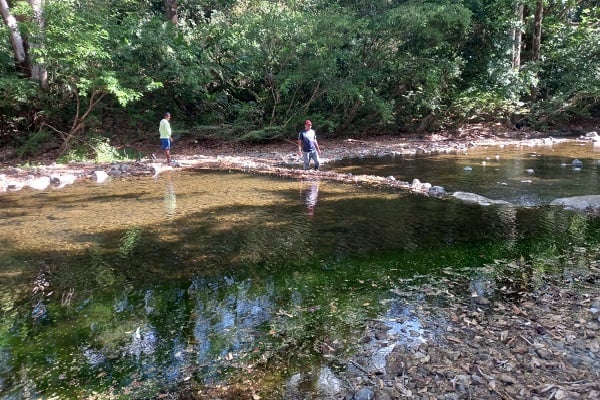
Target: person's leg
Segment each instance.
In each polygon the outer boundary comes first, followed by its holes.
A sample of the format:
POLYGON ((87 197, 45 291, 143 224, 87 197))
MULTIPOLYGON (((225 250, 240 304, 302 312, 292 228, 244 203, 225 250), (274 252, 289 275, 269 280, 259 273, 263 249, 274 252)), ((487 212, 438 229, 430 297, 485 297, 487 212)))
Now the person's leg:
MULTIPOLYGON (((320 164, 317 152, 316 150, 309 153, 309 162, 310 164, 310 159, 312 159, 314 163, 314 169, 317 170, 318 170, 320 164)), ((308 167, 304 168, 307 169, 308 169, 308 167)))
POLYGON ((160 142, 160 147, 165 153, 165 155, 167 159, 167 164, 171 164, 171 151, 170 153, 171 147, 171 141, 168 139, 162 139, 161 137, 160 142))
POLYGON ((310 158, 310 154, 312 153, 307 152, 303 152, 303 154, 304 170, 310 169, 309 168, 310 158))
POLYGON ((319 169, 320 164, 319 155, 318 157, 318 153, 316 150, 312 152, 312 154, 314 162, 314 169, 317 170, 319 169))
POLYGON ((165 152, 166 160, 167 164, 170 164, 170 140, 168 139, 162 139, 161 137, 161 147, 164 151, 165 152))

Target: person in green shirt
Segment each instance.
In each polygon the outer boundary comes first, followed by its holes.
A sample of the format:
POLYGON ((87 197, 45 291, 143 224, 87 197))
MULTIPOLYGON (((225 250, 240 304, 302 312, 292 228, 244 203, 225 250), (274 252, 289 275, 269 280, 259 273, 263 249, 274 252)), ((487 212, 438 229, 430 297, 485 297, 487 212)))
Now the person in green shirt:
POLYGON ((165 112, 163 119, 160 122, 159 129, 161 145, 161 149, 165 152, 167 165, 171 163, 170 151, 172 142, 173 141, 172 137, 172 133, 169 120, 170 122, 171 115, 169 112, 165 112))

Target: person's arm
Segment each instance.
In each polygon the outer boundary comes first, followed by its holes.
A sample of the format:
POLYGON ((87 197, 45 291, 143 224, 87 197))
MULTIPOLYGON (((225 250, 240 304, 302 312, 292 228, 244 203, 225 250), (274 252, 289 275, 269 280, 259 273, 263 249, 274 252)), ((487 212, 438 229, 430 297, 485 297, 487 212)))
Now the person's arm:
POLYGON ((319 153, 321 152, 319 146, 318 142, 315 136, 314 142, 317 152, 319 153))
POLYGON ((168 124, 166 124, 169 137, 170 142, 173 142, 172 133, 171 127, 169 122, 166 123, 168 124))
POLYGON ((302 155, 302 141, 300 136, 299 134, 298 141, 298 154, 301 155, 302 155))

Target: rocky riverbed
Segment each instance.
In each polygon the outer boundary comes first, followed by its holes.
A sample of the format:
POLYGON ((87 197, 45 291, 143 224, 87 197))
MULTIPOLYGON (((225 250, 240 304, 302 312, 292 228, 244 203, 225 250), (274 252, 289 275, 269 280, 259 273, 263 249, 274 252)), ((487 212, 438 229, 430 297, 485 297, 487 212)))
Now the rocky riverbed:
MULTIPOLYGON (((569 277, 554 278, 534 288, 521 281, 515 286, 499 286, 493 281, 484 281, 485 291, 479 293, 451 275, 435 284, 416 286, 397 294, 402 303, 411 307, 414 315, 421 323, 420 332, 409 328, 397 333, 388 334, 393 326, 389 320, 373 321, 364 342, 370 344, 348 364, 349 381, 364 392, 372 393, 372 397, 363 397, 358 389, 340 398, 415 399, 600 399, 600 274, 597 262, 593 262, 582 268, 569 269, 569 277), (374 356, 391 344, 393 345, 385 357, 385 363, 378 367, 372 362, 374 356), (414 338, 412 342, 398 343, 398 333, 414 338), (428 297, 430 301, 414 302, 417 295, 428 297)), ((391 321, 405 325, 410 315, 391 321)), ((515 268, 530 269, 527 265, 514 265, 515 268)))
POLYGON ((401 282, 390 294, 391 312, 375 320, 366 321, 363 337, 358 344, 358 350, 349 356, 335 343, 324 341, 318 348, 326 360, 319 369, 290 377, 284 386, 276 391, 265 390, 269 382, 255 365, 247 365, 242 361, 233 361, 242 373, 226 384, 201 388, 186 387, 163 397, 168 398, 214 399, 363 400, 417 399, 422 400, 459 399, 521 399, 525 400, 568 399, 592 400, 600 398, 600 280, 599 249, 591 250, 576 249, 562 261, 562 273, 555 275, 537 275, 531 261, 500 261, 477 269, 478 280, 469 280, 449 269, 441 279, 421 281, 417 278, 401 282))

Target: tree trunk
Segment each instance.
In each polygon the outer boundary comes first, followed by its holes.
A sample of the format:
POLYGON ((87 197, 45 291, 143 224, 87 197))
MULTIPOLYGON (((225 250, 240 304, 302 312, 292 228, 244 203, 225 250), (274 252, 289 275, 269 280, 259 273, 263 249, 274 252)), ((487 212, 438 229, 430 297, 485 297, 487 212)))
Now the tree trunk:
POLYGON ((9 6, 7 0, 0 0, 0 12, 5 23, 8 27, 10 32, 10 39, 13 49, 15 60, 18 65, 24 72, 28 72, 27 65, 27 61, 24 43, 18 28, 16 19, 10 12, 9 6))
POLYGON ((521 1, 517 1, 515 5, 515 26, 513 27, 512 34, 513 51, 512 52, 512 65, 513 69, 520 69, 521 61, 522 30, 524 14, 524 6, 521 1))
POLYGON ((164 1, 165 7, 165 13, 166 19, 171 21, 172 22, 177 26, 178 22, 177 15, 177 0, 166 0, 164 1))
POLYGON ((533 40, 532 45, 532 61, 539 61, 540 55, 541 44, 542 28, 542 23, 543 13, 544 9, 543 0, 536 0, 536 6, 534 24, 533 40))
POLYGON ((43 14, 43 0, 28 0, 33 10, 33 17, 38 29, 38 31, 29 42, 31 51, 33 49, 33 58, 30 50, 31 70, 32 78, 38 81, 42 88, 47 89, 48 87, 48 82, 47 71, 44 65, 36 62, 36 51, 41 51, 44 49, 45 35, 45 22, 43 14))
MULTIPOLYGON (((534 20, 534 29, 532 43, 532 61, 535 62, 539 61, 540 57, 541 44, 542 28, 542 21, 544 8, 543 4, 543 0, 536 0, 536 6, 534 20)), ((531 86, 531 96, 533 101, 536 101, 538 96, 538 90, 536 86, 531 86)))

